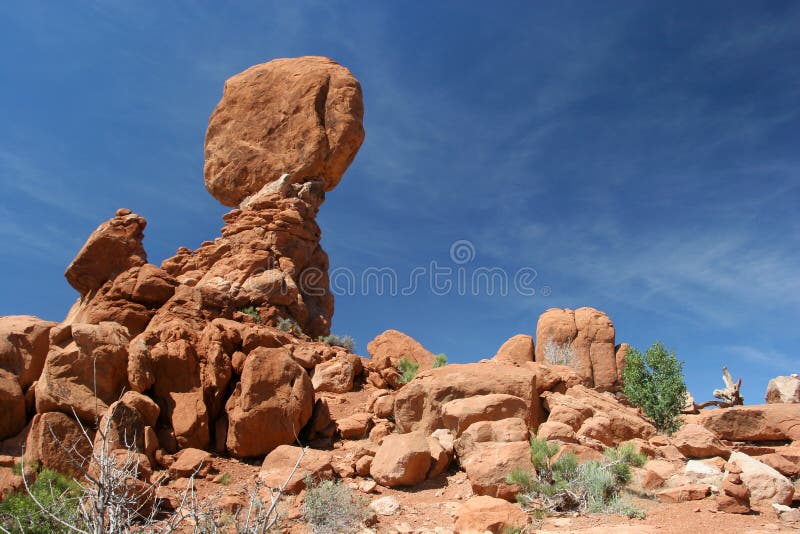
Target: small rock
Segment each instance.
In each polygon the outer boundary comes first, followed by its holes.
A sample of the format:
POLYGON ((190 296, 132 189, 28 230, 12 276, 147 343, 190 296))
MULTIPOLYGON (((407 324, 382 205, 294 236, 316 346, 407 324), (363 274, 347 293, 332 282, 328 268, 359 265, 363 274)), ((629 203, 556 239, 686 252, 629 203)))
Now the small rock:
POLYGON ((399 501, 395 498, 390 496, 386 496, 373 500, 368 507, 377 514, 384 516, 390 516, 395 514, 399 511, 401 506, 399 501))
POLYGON ((772 506, 776 511, 778 516, 781 521, 795 523, 800 522, 800 509, 796 508, 792 508, 788 506, 776 503, 773 503, 772 506))

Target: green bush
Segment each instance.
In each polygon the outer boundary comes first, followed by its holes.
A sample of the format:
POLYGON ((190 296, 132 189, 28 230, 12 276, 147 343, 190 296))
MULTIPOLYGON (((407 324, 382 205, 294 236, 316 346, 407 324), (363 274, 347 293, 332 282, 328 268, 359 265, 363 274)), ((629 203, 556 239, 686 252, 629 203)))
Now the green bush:
POLYGON ((302 330, 298 324, 294 319, 290 318, 279 318, 276 323, 276 327, 281 330, 288 333, 300 336, 304 335, 303 334, 302 330))
POLYGON ((261 317, 255 306, 251 305, 240 310, 241 312, 254 318, 259 325, 261 322, 261 317))
POLYGON ((341 336, 330 334, 332 335, 318 337, 318 341, 323 342, 330 346, 339 346, 349 351, 353 350, 355 346, 355 342, 353 338, 349 335, 341 336))
POLYGON ((447 358, 446 354, 442 353, 435 355, 434 365, 433 363, 433 368, 438 368, 443 367, 448 364, 447 363, 447 358))
POLYGON ((631 478, 630 465, 642 465, 643 457, 630 446, 605 450, 603 459, 590 461, 580 464, 573 453, 565 453, 555 460, 551 460, 558 450, 558 445, 533 437, 531 441, 531 459, 535 469, 534 474, 517 469, 508 476, 508 482, 519 485, 523 491, 516 496, 518 501, 527 511, 539 514, 576 511, 582 512, 618 513, 631 517, 642 517, 643 513, 621 498, 620 491, 631 478))
POLYGON ((400 383, 406 384, 412 380, 416 375, 420 364, 416 362, 404 356, 404 357, 400 359, 397 365, 397 370, 401 374, 400 383))
POLYGON ((313 534, 334 534, 350 532, 356 532, 367 517, 366 505, 363 500, 353 495, 350 489, 340 481, 327 480, 314 483, 309 475, 306 479, 306 494, 303 502, 302 511, 303 518, 310 528, 313 534))
POLYGON ((687 391, 683 378, 683 362, 677 359, 673 352, 668 352, 662 343, 656 341, 643 355, 633 347, 629 348, 625 358, 623 373, 623 392, 630 402, 644 411, 660 432, 671 434, 680 427, 680 412, 685 403, 687 391))
POLYGON ((55 471, 48 469, 43 469, 30 487, 32 496, 26 492, 11 494, 0 504, 0 525, 15 533, 40 534, 69 532, 71 531, 41 511, 34 501, 33 497, 51 513, 69 524, 75 524, 77 517, 77 500, 81 493, 80 485, 75 481, 55 471))

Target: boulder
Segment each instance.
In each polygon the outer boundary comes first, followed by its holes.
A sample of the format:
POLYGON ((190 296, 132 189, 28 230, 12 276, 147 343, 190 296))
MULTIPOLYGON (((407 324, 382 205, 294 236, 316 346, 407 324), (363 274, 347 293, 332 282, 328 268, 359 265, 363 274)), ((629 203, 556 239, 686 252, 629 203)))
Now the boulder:
POLYGON ((691 479, 695 483, 705 483, 718 485, 723 476, 722 470, 718 467, 710 463, 697 460, 689 460, 684 469, 684 475, 691 479))
POLYGON ((369 509, 378 515, 385 516, 389 516, 394 515, 400 511, 401 504, 395 497, 389 496, 378 498, 370 502, 369 509))
POLYGON ((157 403, 145 395, 135 391, 126 391, 120 400, 124 404, 136 410, 141 414, 143 421, 146 426, 155 427, 160 413, 160 409, 157 403))
POLYGON ((343 440, 344 439, 363 439, 367 437, 373 425, 373 420, 371 414, 360 412, 336 421, 336 425, 343 440))
POLYGON ((514 441, 512 442, 489 442, 475 443, 469 453, 464 456, 459 455, 459 462, 462 468, 466 473, 473 491, 477 495, 486 495, 512 501, 521 490, 520 486, 508 482, 507 477, 513 470, 520 469, 530 473, 535 472, 530 457, 530 445, 528 441, 514 441))
POLYGON ((779 376, 774 378, 769 381, 766 392, 765 399, 767 403, 800 403, 800 376, 793 374, 788 376, 779 376))
POLYGON ((528 526, 529 519, 527 514, 519 507, 504 500, 487 496, 478 496, 470 499, 455 510, 455 531, 461 534, 483 534, 487 532, 494 534, 500 534, 514 530, 520 531, 528 526))
POLYGON ((0 318, 0 369, 3 369, 16 376, 21 388, 25 390, 38 379, 42 371, 49 348, 49 332, 57 323, 43 320, 33 316, 5 316, 0 318))
MULTIPOLYGON (((584 439, 595 440, 607 446, 615 446, 622 442, 635 438, 647 439, 656 434, 656 429, 640 415, 638 411, 621 403, 611 393, 601 393, 581 385, 575 385, 565 393, 543 392, 544 406, 549 413, 546 421, 561 423, 571 428, 579 440, 584 439)), ((565 430, 561 433, 568 435, 565 430)))
POLYGON ((372 461, 370 472, 373 479, 379 484, 387 487, 408 486, 413 486, 425 480, 429 471, 432 462, 430 447, 425 435, 421 432, 413 432, 406 434, 393 434, 385 437, 372 461))
POLYGON ((138 410, 120 401, 116 401, 110 405, 100 420, 94 442, 94 450, 98 453, 107 453, 111 451, 124 449, 136 453, 142 453, 146 452, 145 439, 145 426, 144 418, 138 410))
POLYGON ((445 426, 442 417, 442 406, 452 400, 481 395, 502 394, 518 397, 524 401, 529 410, 524 419, 529 426, 536 428, 541 421, 539 414, 541 410, 536 385, 536 376, 532 371, 524 368, 491 362, 466 364, 453 364, 419 373, 414 380, 399 390, 395 396, 395 421, 401 433, 419 429, 428 433, 445 426))
POLYGON ((357 371, 355 362, 357 358, 351 355, 346 355, 321 363, 314 368, 314 373, 312 377, 312 383, 316 392, 346 393, 353 389, 354 381, 357 371))
POLYGON ((97 325, 89 324, 72 324, 53 329, 50 349, 41 376, 36 385, 36 408, 39 413, 59 411, 70 415, 74 413, 85 422, 93 423, 103 414, 111 403, 118 399, 128 386, 127 368, 129 335, 126 328, 116 323, 104 322, 97 325))
POLYGON ((462 399, 455 399, 442 405, 441 413, 444 427, 453 431, 457 437, 472 424, 479 421, 495 421, 514 417, 524 419, 528 418, 529 408, 524 400, 516 396, 504 394, 490 394, 488 395, 479 395, 462 399))
POLYGON ((567 345, 573 350, 575 361, 569 363, 575 366, 578 372, 589 385, 601 391, 616 391, 621 387, 620 374, 617 369, 617 352, 615 344, 615 332, 614 325, 606 314, 592 308, 584 307, 576 310, 551 308, 544 312, 540 317, 537 324, 535 357, 537 362, 548 363, 546 356, 550 344, 561 346, 567 345))
POLYGON ((745 514, 750 512, 749 489, 744 485, 740 475, 742 469, 729 464, 729 471, 723 480, 721 488, 721 493, 717 501, 717 510, 727 513, 745 514))
POLYGON ((771 404, 740 406, 710 410, 702 410, 698 415, 687 415, 683 417, 685 423, 694 423, 705 427, 723 440, 760 442, 767 441, 791 441, 800 440, 800 404, 771 404))
POLYGON ((16 376, 4 369, 0 369, 0 411, 2 415, 0 418, 0 440, 15 436, 26 426, 26 411, 25 398, 16 376))
POLYGON ((577 443, 578 441, 576 434, 572 427, 564 423, 556 421, 547 421, 540 425, 537 431, 537 437, 550 441, 557 441, 563 443, 577 443))
POLYGON ((51 412, 34 415, 26 441, 24 458, 26 465, 37 465, 75 476, 80 476, 80 466, 87 467, 83 459, 91 458, 94 437, 91 428, 85 428, 88 438, 77 422, 65 414, 57 412, 51 412), (67 453, 73 449, 74 453, 67 453))
POLYGON ((147 258, 142 242, 144 236, 143 231, 147 224, 144 218, 125 209, 120 209, 114 218, 100 225, 91 235, 66 270, 65 276, 70 284, 83 296, 90 292, 98 289, 106 282, 132 267, 143 265, 147 258))
POLYGON ((695 424, 685 424, 672 436, 672 444, 676 446, 681 453, 688 458, 709 458, 717 456, 727 458, 731 451, 719 440, 715 434, 703 426, 695 424))
POLYGON ((518 366, 534 361, 535 355, 534 342, 531 336, 522 334, 518 334, 507 340, 498 350, 493 359, 498 362, 518 366))
POLYGON ((226 410, 229 423, 227 437, 227 449, 233 455, 239 457, 249 457, 265 455, 280 445, 293 443, 302 429, 311 417, 315 399, 311 380, 303 368, 293 360, 286 349, 257 348, 249 353, 245 363, 241 378, 226 404, 226 410))
POLYGON ((315 481, 333 478, 334 474, 331 464, 332 456, 330 452, 289 445, 280 445, 270 452, 264 459, 258 476, 269 488, 279 488, 285 484, 285 490, 291 493, 296 493, 305 488, 305 480, 308 475, 315 481), (297 468, 292 475, 292 470, 296 464, 297 468))
POLYGON ((794 491, 791 481, 774 469, 752 457, 740 452, 732 452, 728 461, 728 465, 733 466, 733 470, 727 469, 733 472, 741 470, 741 479, 749 490, 750 502, 754 505, 766 506, 772 503, 787 505, 791 504, 794 491))
MULTIPOLYGON (((497 421, 481 421, 470 425, 454 443, 453 447, 460 459, 466 458, 474 453, 479 443, 498 443, 528 441, 529 435, 529 430, 524 420, 519 418, 509 418, 497 421)), ((437 430, 434 434, 441 431, 437 430)))
POLYGON ((373 365, 379 370, 392 369, 396 368, 399 361, 404 358, 419 364, 418 373, 427 370, 432 369, 435 361, 435 355, 426 349, 413 338, 397 330, 387 330, 368 343, 367 350, 371 357, 373 365))
POLYGON ((205 477, 211 466, 212 456, 207 452, 202 450, 191 448, 180 450, 175 456, 175 461, 169 466, 168 471, 171 478, 175 479, 193 476, 200 477, 205 477))
POLYGON ((330 191, 336 186, 358 150, 364 138, 362 94, 360 84, 350 71, 328 58, 313 56, 278 59, 252 67, 226 80, 222 98, 211 115, 206 135, 204 176, 207 189, 218 201, 233 207, 287 173, 291 182, 300 182, 309 178, 323 178, 325 191, 330 191))
POLYGON ((707 484, 690 484, 687 485, 664 489, 656 493, 657 499, 663 503, 677 503, 696 500, 702 500, 711 494, 711 487, 707 484))

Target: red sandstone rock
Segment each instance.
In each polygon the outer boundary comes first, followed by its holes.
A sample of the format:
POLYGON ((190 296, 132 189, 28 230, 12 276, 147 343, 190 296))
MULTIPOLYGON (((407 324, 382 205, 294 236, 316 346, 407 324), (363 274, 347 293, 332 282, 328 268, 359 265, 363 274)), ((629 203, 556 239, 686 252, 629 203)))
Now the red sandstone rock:
POLYGON ((426 349, 418 342, 409 336, 396 330, 387 330, 368 343, 367 348, 373 363, 379 370, 395 368, 401 359, 406 358, 419 364, 418 373, 433 368, 435 355, 426 349))
POLYGON ((62 472, 67 474, 80 475, 80 471, 75 462, 81 465, 81 458, 91 458, 93 433, 90 427, 86 429, 89 439, 84 434, 77 422, 65 414, 56 412, 49 412, 34 416, 25 446, 25 463, 29 466, 35 464, 62 472), (77 452, 71 455, 66 452, 73 449, 77 452))
POLYGON ((26 413, 25 398, 15 375, 3 369, 0 369, 0 414, 0 440, 8 438, 16 435, 26 426, 26 413))
POLYGON ((442 405, 441 414, 444 427, 453 431, 457 437, 471 425, 476 422, 483 421, 495 421, 514 417, 524 419, 528 418, 529 407, 523 399, 512 395, 502 394, 491 394, 487 395, 481 395, 460 399, 455 399, 442 405))
POLYGON ((714 433, 702 426, 695 424, 684 424, 675 434, 672 438, 672 443, 677 447, 680 452, 688 458, 709 458, 717 456, 721 456, 726 458, 730 455, 730 450, 724 446, 714 433))
POLYGON ((264 459, 258 476, 269 488, 277 488, 286 484, 286 491, 293 493, 298 492, 305 488, 305 477, 310 476, 314 481, 334 478, 334 473, 331 464, 332 456, 330 452, 306 448, 304 452, 301 447, 289 445, 280 445, 269 453, 264 459), (290 476, 292 470, 297 463, 298 469, 290 476))
POLYGON ((147 222, 144 218, 127 210, 117 213, 126 213, 117 216, 99 226, 91 235, 66 270, 65 275, 68 281, 82 296, 101 287, 104 283, 130 268, 146 263, 146 254, 142 245, 143 232, 147 222))
POLYGON ((528 335, 519 334, 506 341, 498 350, 493 359, 498 362, 513 365, 524 365, 525 363, 534 361, 534 342, 532 337, 528 335))
POLYGON ((419 431, 406 434, 393 434, 386 437, 377 452, 371 463, 370 472, 373 479, 379 484, 387 487, 408 486, 413 486, 425 480, 431 466, 431 455, 430 446, 424 434, 419 431))
POLYGON ((576 353, 578 373, 592 386, 600 390, 616 391, 621 385, 617 368, 614 325, 606 314, 592 308, 583 307, 576 310, 551 308, 541 315, 537 324, 536 339, 536 361, 545 363, 545 353, 548 343, 552 342, 559 345, 568 344, 576 353))
POLYGON ((488 532, 499 534, 515 529, 524 529, 529 521, 528 515, 517 506, 504 500, 487 496, 472 497, 455 511, 455 530, 460 534, 484 534, 488 532))
POLYGON ((395 421, 400 431, 423 430, 429 433, 438 428, 443 428, 442 406, 451 400, 479 395, 502 394, 515 396, 523 400, 530 410, 525 419, 528 424, 535 428, 540 423, 539 416, 540 408, 535 374, 528 369, 491 362, 468 364, 453 364, 419 373, 413 381, 402 388, 395 394, 395 421))
POLYGON ((785 505, 791 504, 794 491, 791 481, 774 469, 752 457, 739 452, 732 452, 728 462, 727 466, 733 466, 741 471, 741 479, 748 489, 750 496, 750 502, 754 505, 767 506, 774 502, 785 505))
POLYGON ((690 484, 682 486, 665 489, 656 493, 656 496, 660 502, 667 503, 676 503, 703 499, 710 494, 710 486, 706 484, 690 484))
POLYGON ((235 206, 287 172, 291 181, 298 182, 310 178, 323 178, 326 192, 334 188, 353 159, 364 138, 362 97, 360 84, 347 69, 326 57, 307 56, 289 59, 279 59, 251 67, 227 80, 222 98, 210 118, 205 143, 205 183, 210 193, 225 205, 235 206))
POLYGON ((35 381, 39 378, 45 361, 49 346, 49 332, 57 323, 43 320, 33 316, 6 316, 0 318, 0 369, 4 369, 17 377, 20 386, 24 391, 35 381))
POLYGON ((230 453, 239 457, 261 456, 268 453, 280 445, 294 442, 302 429, 311 417, 314 403, 313 385, 305 370, 296 363, 285 349, 258 349, 249 352, 240 381, 225 406, 229 423, 227 438, 227 447, 230 453))
POLYGON ((721 439, 735 441, 792 441, 800 440, 800 404, 766 404, 742 406, 710 410, 702 410, 700 414, 683 416, 685 423, 695 423, 703 426, 715 433, 721 439))
POLYGON ((105 322, 98 325, 76 324, 54 328, 51 332, 51 345, 43 371, 36 387, 36 408, 39 413, 59 411, 70 415, 74 413, 85 422, 92 423, 104 413, 109 404, 117 400, 128 385, 127 374, 129 336, 127 329, 117 323, 105 322))

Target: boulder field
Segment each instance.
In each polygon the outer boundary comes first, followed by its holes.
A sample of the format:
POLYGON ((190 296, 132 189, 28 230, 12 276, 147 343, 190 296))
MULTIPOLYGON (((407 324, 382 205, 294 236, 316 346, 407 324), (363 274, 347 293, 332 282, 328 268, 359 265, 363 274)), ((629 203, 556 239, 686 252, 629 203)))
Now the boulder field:
MULTIPOLYGON (((65 271, 65 278, 80 296, 61 323, 28 316, 0 316, 0 499, 22 486, 12 467, 23 453, 26 461, 75 475, 80 468, 66 451, 73 450, 86 459, 98 445, 97 429, 103 427, 107 450, 129 449, 141 457, 142 483, 199 476, 225 493, 220 471, 255 472, 260 483, 275 488, 288 480, 287 492, 303 492, 306 476, 342 479, 363 494, 433 489, 456 503, 442 531, 479 532, 524 528, 530 519, 513 501, 520 488, 506 479, 513 469, 533 470, 528 442, 532 436, 544 437, 582 459, 598 458, 606 448, 629 442, 649 460, 634 472, 634 484, 667 504, 711 498, 720 512, 769 511, 771 505, 792 506, 800 470, 800 389, 796 376, 780 377, 768 386, 767 404, 702 411, 685 417, 685 426, 672 437, 663 436, 620 392, 627 344, 617 344, 615 326, 607 314, 592 308, 549 309, 539 317, 534 336, 520 333, 507 340, 489 360, 435 367, 436 356, 408 334, 389 329, 368 343, 366 358, 328 337, 335 305, 328 281, 328 262, 316 216, 327 194, 336 188, 364 139, 362 94, 359 82, 346 68, 325 57, 302 57, 259 64, 229 79, 206 131, 204 176, 207 191, 232 210, 224 215, 221 235, 193 250, 182 248, 159 265, 149 263, 143 242, 146 219, 123 207, 93 232, 65 271), (403 385, 396 365, 404 357, 419 365, 416 378, 403 385)), ((403 512, 400 501, 382 501, 372 507, 381 518, 403 512)), ((233 508, 242 496, 232 491, 221 499, 233 508)))

